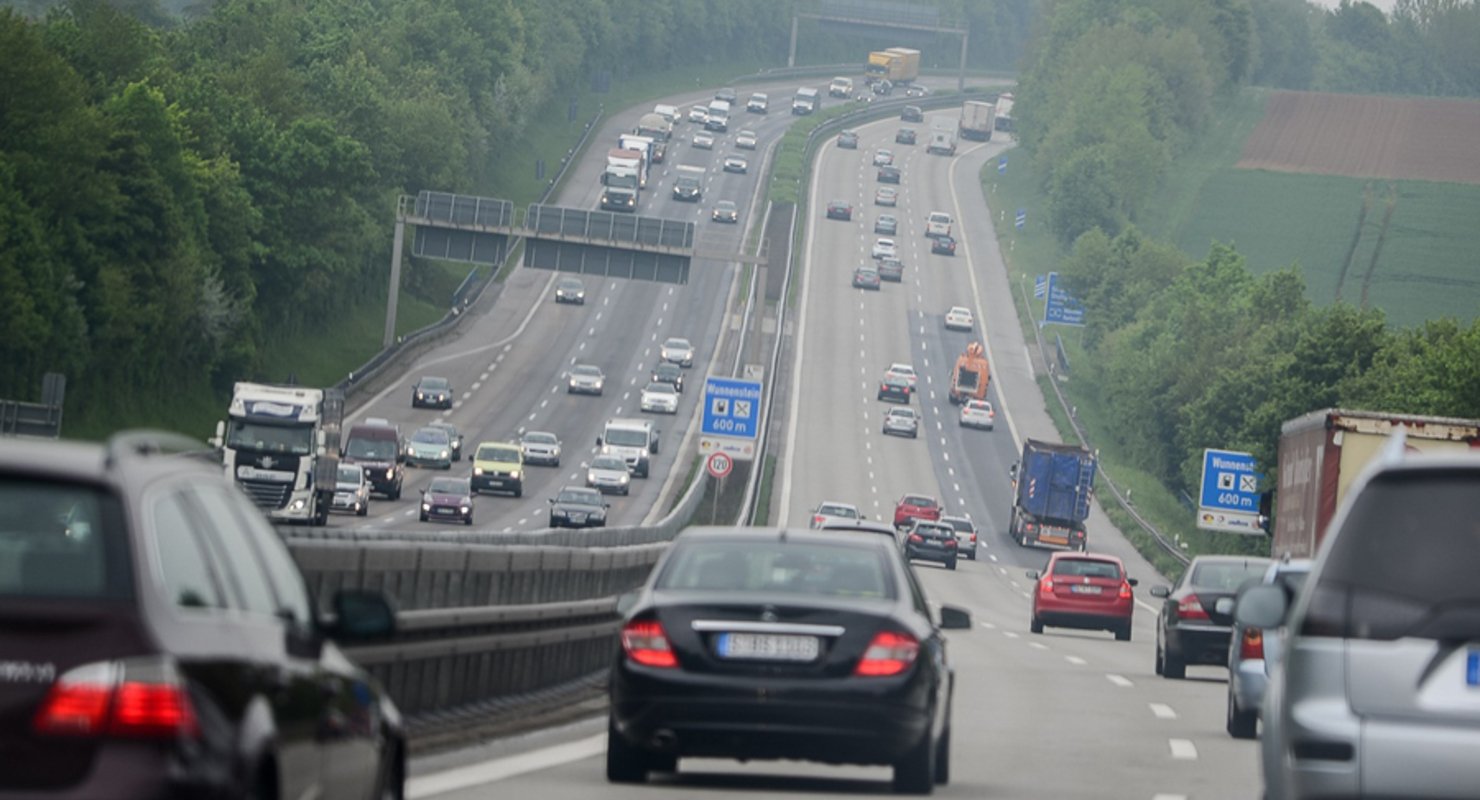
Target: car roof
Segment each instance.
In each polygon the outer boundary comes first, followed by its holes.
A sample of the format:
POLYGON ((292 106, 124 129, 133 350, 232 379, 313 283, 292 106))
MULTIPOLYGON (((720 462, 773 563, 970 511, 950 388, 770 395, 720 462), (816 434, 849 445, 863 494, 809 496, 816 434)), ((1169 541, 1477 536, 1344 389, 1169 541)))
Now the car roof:
POLYGON ((1112 554, 1106 553, 1095 553, 1060 551, 1054 551, 1050 557, 1050 563, 1060 560, 1088 560, 1114 563, 1123 567, 1122 559, 1112 554))
POLYGON ((716 526, 697 526, 684 529, 674 541, 697 542, 768 542, 831 545, 835 545, 840 541, 850 542, 849 546, 864 546, 895 547, 894 543, 866 537, 842 540, 834 535, 805 529, 768 527, 716 526))

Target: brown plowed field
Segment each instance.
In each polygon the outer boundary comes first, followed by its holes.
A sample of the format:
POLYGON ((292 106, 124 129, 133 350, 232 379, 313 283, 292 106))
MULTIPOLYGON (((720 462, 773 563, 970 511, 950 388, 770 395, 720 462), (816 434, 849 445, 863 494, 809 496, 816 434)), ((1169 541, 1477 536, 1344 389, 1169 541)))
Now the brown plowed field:
POLYGON ((1307 92, 1275 92, 1268 99, 1264 117, 1246 141, 1238 168, 1341 175, 1345 176, 1480 184, 1480 102, 1417 98, 1365 96, 1307 92))

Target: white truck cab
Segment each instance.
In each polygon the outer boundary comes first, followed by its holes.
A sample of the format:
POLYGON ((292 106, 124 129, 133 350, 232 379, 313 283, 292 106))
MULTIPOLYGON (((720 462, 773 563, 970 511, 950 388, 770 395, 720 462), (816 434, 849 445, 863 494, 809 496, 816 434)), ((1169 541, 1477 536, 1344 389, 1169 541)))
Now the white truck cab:
POLYGON ((629 471, 636 477, 648 478, 651 470, 651 456, 659 452, 659 430, 648 420, 625 418, 618 418, 607 421, 602 436, 598 438, 597 445, 602 453, 621 456, 627 464, 629 471))

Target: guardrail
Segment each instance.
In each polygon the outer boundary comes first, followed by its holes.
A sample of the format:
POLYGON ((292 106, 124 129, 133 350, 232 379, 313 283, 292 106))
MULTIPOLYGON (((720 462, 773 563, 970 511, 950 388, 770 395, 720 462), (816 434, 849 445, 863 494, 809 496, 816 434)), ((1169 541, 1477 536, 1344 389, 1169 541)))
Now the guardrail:
MULTIPOLYGON (((1145 532, 1150 535, 1159 547, 1183 565, 1190 563, 1190 557, 1183 553, 1178 545, 1163 534, 1131 505, 1125 493, 1111 480, 1103 468, 1099 473, 1100 478, 1111 491, 1120 505, 1145 532)), ((1058 378, 1051 368, 1049 382, 1070 425, 1084 446, 1093 449, 1090 440, 1078 421, 1074 406, 1067 402, 1058 384, 1058 378)), ((1039 326, 1034 324, 1036 344, 1044 364, 1051 366, 1054 362, 1050 358, 1050 353, 1039 326)), ((1026 307, 1031 308, 1031 300, 1025 285, 1020 282, 1019 287, 1026 307)), ((1058 351, 1062 352, 1061 342, 1058 351)))

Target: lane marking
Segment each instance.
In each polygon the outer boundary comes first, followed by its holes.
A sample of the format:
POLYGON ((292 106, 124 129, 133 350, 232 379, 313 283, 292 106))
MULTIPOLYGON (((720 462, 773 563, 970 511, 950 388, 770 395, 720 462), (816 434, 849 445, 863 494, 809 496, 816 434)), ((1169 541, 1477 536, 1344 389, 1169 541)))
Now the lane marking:
POLYGON ((1034 641, 1030 641, 1029 646, 1035 649, 1040 650, 1047 650, 1050 648, 1048 646, 1042 643, 1034 641))
POLYGON ((1088 663, 1085 659, 1077 656, 1070 655, 1065 657, 1065 660, 1071 664, 1078 666, 1082 666, 1088 663))
POLYGON ((496 782, 592 757, 605 752, 606 734, 602 734, 514 756, 486 761, 467 766, 409 778, 406 782, 405 787, 407 800, 418 800, 496 782))
POLYGON ((1149 707, 1153 714, 1159 719, 1176 719, 1178 714, 1168 705, 1160 703, 1150 703, 1149 707))
POLYGON ((1003 635, 1009 638, 1015 639, 1019 637, 1019 633, 1012 631, 1003 631, 1003 635))
POLYGON ((1169 745, 1172 757, 1179 760, 1195 760, 1199 757, 1196 747, 1190 740, 1184 739, 1169 739, 1169 745))
POLYGON ((1133 686, 1133 682, 1119 674, 1107 673, 1106 678, 1113 684, 1122 688, 1129 688, 1133 686))
POLYGON ((1174 794, 1160 793, 1153 796, 1152 800, 1187 800, 1187 796, 1180 794, 1174 794))

